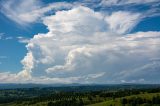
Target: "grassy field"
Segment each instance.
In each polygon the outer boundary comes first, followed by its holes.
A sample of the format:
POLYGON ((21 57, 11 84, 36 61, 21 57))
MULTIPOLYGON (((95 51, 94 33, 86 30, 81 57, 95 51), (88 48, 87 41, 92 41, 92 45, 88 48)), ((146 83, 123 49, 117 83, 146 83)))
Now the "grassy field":
MULTIPOLYGON (((108 100, 104 102, 94 104, 88 105, 86 106, 122 106, 121 101, 122 98, 117 98, 114 100, 108 100)), ((48 102, 40 102, 35 104, 27 105, 26 105, 27 103, 28 102, 24 102, 21 104, 17 104, 13 103, 5 104, 6 105, 1 104, 0 106, 48 106, 47 105, 48 102)), ((141 94, 129 96, 123 97, 124 98, 130 99, 131 98, 135 97, 135 98, 139 97, 147 99, 150 99, 154 96, 160 95, 160 93, 143 93, 145 94, 141 94)), ((142 105, 140 106, 144 106, 146 105, 142 105)), ((124 105, 127 106, 129 105, 124 105)))
MULTIPOLYGON (((121 98, 117 98, 114 100, 110 100, 103 102, 89 105, 86 106, 122 106, 121 101, 120 102, 121 98)), ((123 97, 129 99, 135 97, 135 98, 139 97, 147 99, 151 99, 153 96, 160 95, 160 93, 144 93, 146 94, 141 94, 129 96, 123 97)), ((127 105, 126 105, 124 106, 129 106, 127 105)), ((146 106, 144 105, 143 105, 141 106, 146 106)), ((155 104, 155 106, 156 106, 156 105, 155 104)), ((157 104, 157 106, 158 106, 158 105, 157 104)))
POLYGON ((34 104, 32 104, 28 105, 27 102, 24 102, 20 104, 12 103, 4 104, 0 104, 0 106, 47 106, 47 103, 49 102, 41 102, 34 104))

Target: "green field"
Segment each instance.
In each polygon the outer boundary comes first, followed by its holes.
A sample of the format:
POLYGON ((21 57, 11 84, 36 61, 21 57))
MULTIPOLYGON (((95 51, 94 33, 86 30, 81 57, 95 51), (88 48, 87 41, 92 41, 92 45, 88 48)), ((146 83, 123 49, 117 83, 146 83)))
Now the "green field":
MULTIPOLYGON (((121 99, 123 98, 117 98, 114 100, 110 100, 103 102, 89 105, 86 106, 125 106, 121 104, 121 99)), ((129 96, 123 97, 124 98, 130 99, 131 98, 136 98, 140 97, 144 99, 147 99, 151 100, 154 96, 160 95, 160 93, 144 93, 146 94, 141 94, 129 96)), ((147 106, 149 105, 143 104, 140 106, 147 106)), ((160 106, 160 105, 153 105, 156 106, 160 106)), ((124 105, 127 106, 131 106, 129 105, 124 105)))
MULTIPOLYGON (((112 99, 113 100, 108 100, 104 102, 94 104, 88 105, 86 106, 125 106, 121 104, 121 99, 124 98, 129 99, 134 98, 138 98, 139 97, 145 99, 150 100, 155 96, 160 95, 160 93, 145 93, 143 94, 134 95, 130 96, 126 96, 121 98, 115 98, 114 100, 112 99)), ((44 102, 40 102, 33 104, 28 104, 27 102, 23 102, 19 104, 14 103, 2 104, 0 106, 47 106, 47 105, 49 101, 47 102, 48 101, 44 102)), ((138 106, 148 106, 150 105, 143 104, 141 105, 138 106)), ((154 106, 160 106, 158 105, 151 105, 154 106)), ((124 105, 127 106, 131 106, 129 105, 124 105)))

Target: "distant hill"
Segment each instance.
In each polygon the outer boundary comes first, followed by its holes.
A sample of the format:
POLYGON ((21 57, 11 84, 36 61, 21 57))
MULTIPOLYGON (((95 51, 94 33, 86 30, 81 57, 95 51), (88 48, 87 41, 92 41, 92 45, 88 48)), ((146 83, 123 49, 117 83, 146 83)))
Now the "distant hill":
POLYGON ((53 87, 59 87, 72 86, 81 86, 82 84, 75 83, 71 84, 39 84, 29 83, 25 84, 17 83, 3 83, 5 84, 0 84, 0 89, 10 89, 23 88, 33 88, 37 87, 40 88, 53 87))
POLYGON ((140 89, 155 88, 160 88, 160 84, 132 84, 128 83, 124 84, 80 84, 76 83, 70 84, 35 84, 31 83, 25 84, 17 84, 9 83, 7 84, 0 84, 0 89, 10 89, 25 88, 37 88, 35 87, 40 88, 59 88, 57 89, 62 88, 70 88, 72 90, 76 89, 77 90, 101 90, 106 89, 110 90, 111 88, 111 90, 116 89, 114 90, 119 89, 140 89))

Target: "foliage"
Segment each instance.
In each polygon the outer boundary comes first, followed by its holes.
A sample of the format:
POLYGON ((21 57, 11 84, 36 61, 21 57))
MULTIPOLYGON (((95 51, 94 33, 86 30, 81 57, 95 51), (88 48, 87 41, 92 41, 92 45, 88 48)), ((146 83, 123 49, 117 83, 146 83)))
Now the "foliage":
MULTIPOLYGON (((81 87, 69 87, 67 88, 71 90, 66 90, 67 87, 63 87, 58 90, 59 89, 53 87, 43 88, 37 88, 39 87, 33 88, 28 88, 10 89, 6 89, 0 90, 0 106, 82 106, 86 105, 95 106, 121 106, 127 106, 131 105, 134 106, 141 105, 145 106, 154 105, 156 106, 157 104, 160 105, 160 95, 159 97, 160 92, 160 88, 153 88, 143 89, 145 88, 137 89, 121 89, 123 88, 116 89, 100 89, 100 87, 96 87, 99 89, 95 90, 88 90, 84 90, 83 86, 79 86, 81 87)), ((86 89, 91 89, 90 86, 86 89)))

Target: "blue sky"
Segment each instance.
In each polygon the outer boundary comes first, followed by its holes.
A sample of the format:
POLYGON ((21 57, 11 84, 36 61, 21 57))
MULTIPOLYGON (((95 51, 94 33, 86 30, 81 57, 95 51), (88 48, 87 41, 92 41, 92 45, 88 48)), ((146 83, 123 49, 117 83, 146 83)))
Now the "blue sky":
POLYGON ((0 0, 0 76, 0 83, 62 83, 129 83, 160 83, 159 74, 160 76, 160 57, 159 53, 160 51, 159 47, 160 43, 160 0, 65 0, 8 0, 0 0))

